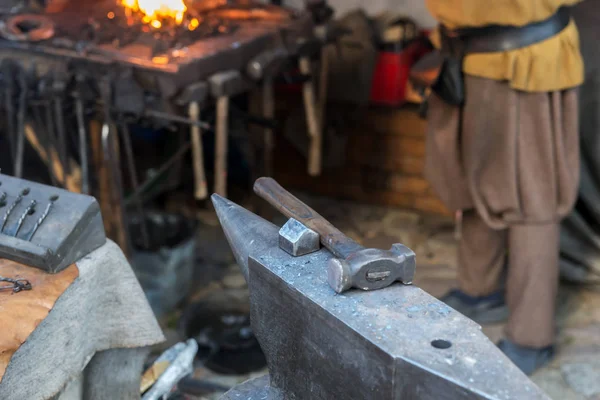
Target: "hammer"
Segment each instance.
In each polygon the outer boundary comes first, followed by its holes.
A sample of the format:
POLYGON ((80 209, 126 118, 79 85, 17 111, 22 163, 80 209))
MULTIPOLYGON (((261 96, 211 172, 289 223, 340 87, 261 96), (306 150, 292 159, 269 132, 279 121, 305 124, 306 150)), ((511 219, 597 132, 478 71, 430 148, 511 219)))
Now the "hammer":
POLYGON ((230 98, 240 93, 245 90, 245 84, 239 71, 231 70, 217 73, 209 78, 209 85, 211 93, 217 100, 216 140, 215 145, 215 192, 225 197, 227 189, 227 167, 228 145, 228 134, 229 106, 230 98))
POLYGON ((260 178, 255 183, 253 191, 260 196, 286 216, 295 219, 319 234, 321 243, 336 257, 330 260, 328 266, 328 281, 333 290, 338 293, 342 293, 354 287, 360 289, 368 291, 381 289, 389 286, 396 281, 400 281, 405 284, 411 284, 414 276, 416 265, 416 258, 414 252, 402 244, 394 244, 390 250, 368 249, 360 245, 345 235, 324 218, 284 189, 273 178, 260 178))
POLYGON ((318 39, 309 40, 301 39, 298 44, 299 62, 299 69, 302 74, 308 78, 303 85, 303 99, 307 122, 308 132, 310 140, 308 162, 308 172, 310 176, 320 176, 322 168, 322 128, 316 99, 312 66, 312 55, 319 51, 321 44, 318 39))
MULTIPOLYGON (((194 196, 198 200, 204 200, 207 196, 207 190, 202 141, 200 127, 197 125, 191 125, 191 131, 192 151, 195 186, 194 196)), ((200 108, 206 100, 208 96, 208 85, 204 82, 198 82, 187 87, 182 94, 179 100, 180 104, 187 104, 189 118, 194 122, 199 122, 200 114, 200 108)))
MULTIPOLYGON (((282 46, 263 52, 250 61, 246 69, 247 75, 256 81, 262 81, 262 109, 263 117, 273 120, 275 111, 273 79, 283 68, 286 61, 289 57, 289 52, 282 46)), ((267 176, 272 175, 272 156, 274 145, 273 129, 267 127, 264 131, 264 171, 267 176)))

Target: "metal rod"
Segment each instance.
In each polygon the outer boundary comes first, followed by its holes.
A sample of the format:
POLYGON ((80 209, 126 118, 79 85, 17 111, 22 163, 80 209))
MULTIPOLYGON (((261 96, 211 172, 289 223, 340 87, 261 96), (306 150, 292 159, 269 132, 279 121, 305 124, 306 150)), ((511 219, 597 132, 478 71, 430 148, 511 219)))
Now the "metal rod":
POLYGON ((191 119, 163 112, 152 110, 146 110, 143 114, 147 117, 162 119, 174 122, 187 124, 190 125, 197 126, 203 129, 212 130, 213 127, 209 124, 205 122, 201 121, 195 121, 191 119))
POLYGON ((8 75, 5 67, 4 76, 5 80, 5 89, 4 93, 5 97, 5 106, 7 127, 8 133, 9 151, 12 161, 15 161, 16 146, 14 122, 13 118, 14 114, 13 103, 13 77, 8 75))
POLYGON ((19 79, 21 88, 19 99, 19 106, 17 118, 17 140, 15 158, 14 173, 17 178, 21 178, 23 173, 23 164, 25 140, 25 118, 27 95, 28 88, 24 72, 21 72, 19 79))
POLYGON ((20 230, 24 222, 28 215, 32 215, 35 210, 35 207, 37 203, 35 200, 32 200, 30 204, 26 209, 21 216, 18 221, 16 230, 13 237, 17 237, 18 233, 20 230))
POLYGON ((0 233, 3 232, 9 218, 11 214, 18 204, 22 201, 23 197, 23 194, 19 194, 19 195, 15 200, 10 206, 5 213, 4 216, 3 220, 2 225, 0 228, 0 233))
MULTIPOLYGON (((125 154, 127 159, 127 164, 131 183, 134 193, 138 190, 139 184, 131 140, 129 130, 126 123, 123 123, 121 128, 123 133, 122 137, 125 150, 125 154)), ((143 207, 143 203, 139 195, 135 195, 133 199, 136 205, 137 211, 140 217, 140 223, 142 238, 145 248, 149 248, 150 238, 148 228, 145 217, 145 213, 143 207)))
POLYGON ((169 160, 162 165, 154 175, 154 176, 146 180, 125 202, 126 206, 130 205, 134 197, 140 195, 144 192, 165 172, 187 152, 191 148, 191 144, 192 143, 188 142, 180 148, 169 160))
POLYGON ((65 129, 62 111, 63 110, 61 97, 56 96, 54 103, 54 107, 56 122, 58 138, 58 148, 59 158, 63 168, 64 174, 64 179, 65 185, 67 181, 67 177, 70 173, 70 169, 68 155, 67 142, 65 129))
POLYGON ((116 224, 115 235, 117 235, 119 244, 127 257, 131 257, 131 238, 129 228, 126 220, 121 171, 119 151, 118 148, 119 143, 118 136, 118 131, 114 125, 111 113, 112 103, 112 87, 113 83, 111 75, 106 75, 100 83, 100 92, 103 103, 104 121, 101 132, 101 140, 104 157, 104 162, 108 164, 109 171, 112 176, 112 181, 110 187, 110 194, 112 198, 112 206, 115 212, 115 217, 116 224))
POLYGON ((112 176, 113 183, 110 191, 113 198, 113 204, 118 206, 117 212, 120 218, 120 222, 121 226, 119 228, 124 230, 123 235, 123 242, 121 245, 125 247, 123 250, 129 257, 131 254, 130 237, 125 219, 124 201, 122 179, 119 158, 116 148, 118 141, 117 131, 113 128, 111 123, 105 122, 102 127, 102 143, 105 161, 108 165, 112 176))
MULTIPOLYGON (((274 119, 274 91, 272 79, 268 78, 263 81, 263 94, 262 98, 263 104, 263 116, 268 119, 274 119)), ((264 152, 264 160, 265 176, 272 176, 273 172, 272 170, 273 160, 274 138, 273 130, 269 128, 263 129, 265 151, 264 152)))
POLYGON ((29 241, 31 241, 34 235, 37 231, 39 227, 44 221, 49 214, 53 206, 53 204, 55 200, 51 198, 44 212, 37 221, 29 235, 27 239, 29 241))
POLYGON ((80 93, 79 92, 75 99, 76 113, 78 127, 79 141, 79 149, 81 161, 82 180, 81 187, 81 192, 84 194, 90 194, 89 179, 89 167, 87 147, 87 134, 85 124, 84 108, 80 93))
POLYGON ((46 163, 51 181, 52 185, 58 187, 59 183, 54 171, 52 164, 51 149, 52 149, 51 142, 48 131, 45 131, 45 140, 41 139, 42 135, 40 132, 42 132, 44 128, 43 118, 40 111, 40 106, 45 108, 43 104, 38 104, 34 106, 32 104, 33 115, 35 120, 34 123, 35 128, 34 131, 39 134, 36 136, 45 143, 43 145, 47 152, 47 158, 46 163))

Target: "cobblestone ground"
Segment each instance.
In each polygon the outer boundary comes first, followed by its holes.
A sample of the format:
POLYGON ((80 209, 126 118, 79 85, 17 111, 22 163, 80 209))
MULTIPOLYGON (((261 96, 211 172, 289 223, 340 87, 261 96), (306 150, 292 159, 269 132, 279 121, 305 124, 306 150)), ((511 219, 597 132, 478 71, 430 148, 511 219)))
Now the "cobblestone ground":
MULTIPOLYGON (((416 284, 431 294, 439 297, 455 285, 456 269, 456 245, 452 221, 441 217, 427 216, 408 211, 336 201, 329 199, 300 196, 340 229, 364 245, 370 247, 387 248, 394 243, 401 242, 412 248, 417 254, 418 266, 416 284)), ((555 400, 600 400, 600 289, 562 286, 558 308, 559 350, 557 358, 546 368, 536 373, 532 379, 555 400)), ((203 267, 199 279, 210 283, 194 294, 196 300, 217 293, 226 301, 245 301, 247 290, 243 277, 238 272, 216 219, 211 211, 199 213, 202 224, 199 234, 200 256, 203 267)), ((245 380, 248 376, 231 377, 219 376, 201 368, 196 371, 196 375, 230 386, 245 380)), ((484 331, 494 342, 502 337, 503 325, 484 326, 484 331)), ((286 220, 277 216, 271 219, 280 226, 286 220)), ((215 399, 220 396, 216 394, 206 399, 215 399)))

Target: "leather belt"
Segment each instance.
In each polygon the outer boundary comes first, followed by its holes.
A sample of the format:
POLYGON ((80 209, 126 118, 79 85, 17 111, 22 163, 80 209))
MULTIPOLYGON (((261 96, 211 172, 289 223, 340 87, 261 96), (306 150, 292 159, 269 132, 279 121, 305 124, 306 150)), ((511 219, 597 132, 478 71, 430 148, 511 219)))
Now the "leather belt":
POLYGON ((513 50, 529 46, 548 39, 556 35, 566 28, 572 18, 569 9, 563 7, 548 19, 520 27, 513 26, 493 25, 482 27, 450 30, 442 25, 440 29, 442 40, 442 52, 460 56, 466 54, 499 52, 513 50))

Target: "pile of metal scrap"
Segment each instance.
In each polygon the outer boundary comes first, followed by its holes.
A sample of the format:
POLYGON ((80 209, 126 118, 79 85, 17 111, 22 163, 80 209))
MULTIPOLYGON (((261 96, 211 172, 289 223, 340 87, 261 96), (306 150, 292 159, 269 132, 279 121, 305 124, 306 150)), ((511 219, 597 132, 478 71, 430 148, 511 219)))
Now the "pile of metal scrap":
POLYGON ((295 219, 281 229, 218 195, 213 195, 213 203, 232 249, 249 285, 252 328, 267 358, 270 376, 247 382, 226 393, 221 399, 410 399, 549 399, 546 395, 503 355, 501 351, 482 333, 481 327, 415 286, 409 285, 415 268, 414 254, 403 245, 395 245, 390 252, 361 248, 312 210, 270 180, 259 180, 254 190, 286 215, 295 219), (326 248, 320 250, 314 234, 326 248), (405 284, 393 284, 398 279, 405 284), (360 289, 350 290, 351 285, 360 289))

